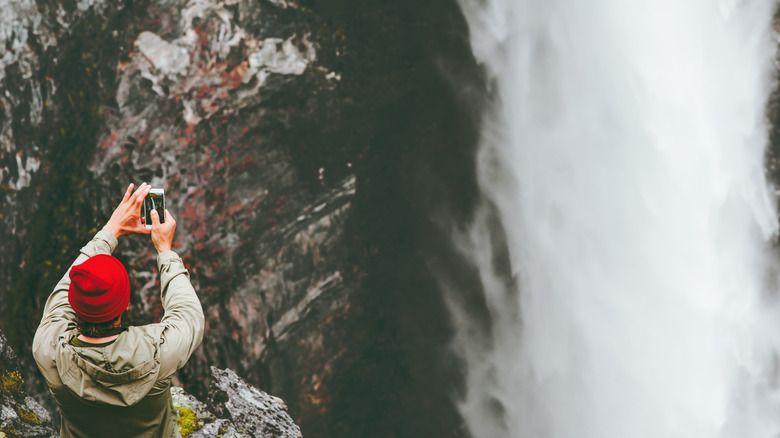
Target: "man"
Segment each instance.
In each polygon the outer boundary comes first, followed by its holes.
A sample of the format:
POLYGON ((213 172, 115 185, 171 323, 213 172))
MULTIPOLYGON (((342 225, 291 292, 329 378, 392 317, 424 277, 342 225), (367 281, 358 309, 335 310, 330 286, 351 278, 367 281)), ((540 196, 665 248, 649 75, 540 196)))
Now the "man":
POLYGON ((171 378, 201 343, 204 330, 204 317, 199 300, 189 280, 188 273, 178 255, 171 250, 176 222, 166 209, 166 221, 160 224, 157 212, 153 210, 151 230, 145 228, 140 217, 141 204, 151 187, 144 183, 133 193, 133 183, 129 186, 121 202, 104 228, 84 247, 73 265, 56 286, 45 306, 42 319, 33 340, 33 355, 60 408, 61 418, 61 437, 178 437, 177 418, 170 395, 171 378), (129 307, 129 276, 122 264, 111 255, 121 236, 130 233, 149 234, 158 253, 157 262, 161 278, 161 298, 165 314, 159 323, 136 327, 121 328, 121 314, 129 307))

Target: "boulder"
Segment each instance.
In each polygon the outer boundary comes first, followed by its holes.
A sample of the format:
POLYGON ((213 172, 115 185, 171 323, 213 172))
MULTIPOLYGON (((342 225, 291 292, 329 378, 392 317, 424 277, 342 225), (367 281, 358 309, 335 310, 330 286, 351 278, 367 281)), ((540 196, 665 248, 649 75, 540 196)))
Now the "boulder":
POLYGON ((212 378, 208 403, 203 403, 179 387, 172 388, 174 405, 179 414, 179 428, 183 438, 229 437, 238 438, 260 437, 269 438, 302 438, 300 429, 287 412, 287 407, 284 401, 248 384, 230 369, 221 369, 211 366, 212 378))

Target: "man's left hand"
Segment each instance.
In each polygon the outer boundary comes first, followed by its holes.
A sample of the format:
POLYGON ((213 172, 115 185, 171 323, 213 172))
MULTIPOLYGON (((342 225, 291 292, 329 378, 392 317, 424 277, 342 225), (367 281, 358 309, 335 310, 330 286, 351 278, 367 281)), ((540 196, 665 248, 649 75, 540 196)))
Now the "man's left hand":
POLYGON ((143 201, 150 191, 152 187, 145 183, 141 184, 133 194, 133 186, 132 182, 128 187, 122 200, 103 229, 110 232, 118 238, 126 234, 136 233, 147 234, 151 234, 151 229, 147 229, 141 221, 140 212, 143 201))

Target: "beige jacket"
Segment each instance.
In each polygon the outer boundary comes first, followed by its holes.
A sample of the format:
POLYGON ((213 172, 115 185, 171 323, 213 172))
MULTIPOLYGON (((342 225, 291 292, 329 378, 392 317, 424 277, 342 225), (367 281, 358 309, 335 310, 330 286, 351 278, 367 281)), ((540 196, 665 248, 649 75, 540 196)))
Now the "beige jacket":
MULTIPOLYGON (((193 352, 201 343, 204 331, 204 317, 200 302, 189 280, 189 275, 178 255, 171 250, 158 254, 157 262, 160 274, 162 306, 166 312, 159 323, 129 328, 108 346, 77 347, 70 344, 71 339, 78 334, 75 324, 75 315, 67 300, 70 279, 67 272, 54 289, 45 306, 42 319, 33 340, 33 355, 59 406, 62 418, 61 437, 178 437, 179 433, 170 394, 171 379, 177 370, 183 367, 193 352)), ((100 231, 81 251, 74 266, 97 254, 111 254, 118 243, 114 235, 106 231, 100 231)))

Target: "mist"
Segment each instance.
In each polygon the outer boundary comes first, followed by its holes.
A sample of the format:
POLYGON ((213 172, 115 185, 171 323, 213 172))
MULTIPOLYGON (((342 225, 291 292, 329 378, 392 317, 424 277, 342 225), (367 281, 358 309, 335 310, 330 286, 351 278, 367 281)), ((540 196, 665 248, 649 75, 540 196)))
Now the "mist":
POLYGON ((772 1, 587 1, 461 0, 468 23, 473 53, 486 72, 491 104, 484 109, 477 167, 483 202, 472 225, 454 237, 480 274, 486 316, 479 319, 455 287, 449 287, 448 301, 456 330, 454 348, 464 360, 467 386, 459 405, 473 437, 593 438, 598 437, 769 437, 780 433, 779 401, 774 367, 780 342, 780 326, 772 286, 778 269, 768 243, 777 231, 777 219, 762 163, 767 140, 766 108, 775 53, 771 30, 772 1), (503 252, 507 267, 496 263, 503 252))

